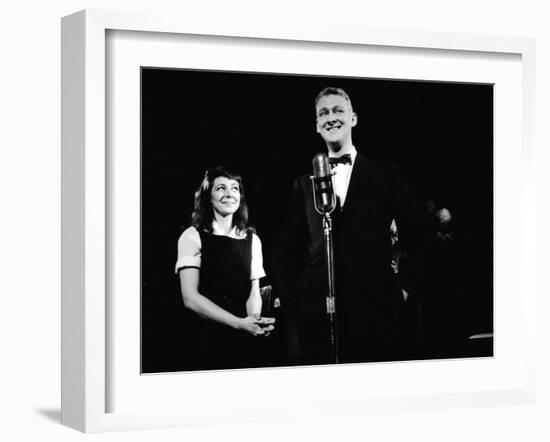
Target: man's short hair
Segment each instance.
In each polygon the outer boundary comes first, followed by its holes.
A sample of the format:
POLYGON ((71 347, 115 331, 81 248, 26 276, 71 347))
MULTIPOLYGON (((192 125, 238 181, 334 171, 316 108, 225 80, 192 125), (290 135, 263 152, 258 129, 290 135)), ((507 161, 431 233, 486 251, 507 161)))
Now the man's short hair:
POLYGON ((333 95, 337 95, 342 97, 347 101, 348 101, 351 107, 353 108, 350 97, 349 96, 342 88, 334 87, 327 87, 320 91, 316 97, 314 102, 315 108, 316 109, 318 103, 321 98, 325 96, 333 95))

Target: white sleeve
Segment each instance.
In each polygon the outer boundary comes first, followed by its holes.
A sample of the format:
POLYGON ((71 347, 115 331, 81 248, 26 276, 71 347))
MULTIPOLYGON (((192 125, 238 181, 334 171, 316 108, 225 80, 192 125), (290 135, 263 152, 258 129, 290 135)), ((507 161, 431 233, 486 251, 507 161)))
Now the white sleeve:
POLYGON ((178 240, 178 256, 175 268, 176 275, 182 268, 189 267, 193 267, 200 268, 201 264, 201 242, 199 233, 194 227, 190 227, 181 234, 178 240))
POLYGON ((263 262, 262 247, 259 237, 254 233, 252 239, 251 264, 251 272, 250 279, 252 280, 259 279, 266 276, 263 266, 263 262))

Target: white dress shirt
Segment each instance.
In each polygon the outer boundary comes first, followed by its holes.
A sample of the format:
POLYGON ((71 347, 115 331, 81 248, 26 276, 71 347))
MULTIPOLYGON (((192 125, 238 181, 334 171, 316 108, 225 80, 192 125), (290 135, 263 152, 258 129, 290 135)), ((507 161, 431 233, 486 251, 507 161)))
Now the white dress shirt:
MULTIPOLYGON (((349 152, 351 159, 351 164, 337 164, 332 167, 332 174, 333 185, 334 191, 340 203, 340 207, 343 208, 345 203, 346 198, 353 167, 357 153, 356 149, 352 145, 352 148, 349 152)), ((337 157, 338 156, 329 152, 329 158, 337 157)))

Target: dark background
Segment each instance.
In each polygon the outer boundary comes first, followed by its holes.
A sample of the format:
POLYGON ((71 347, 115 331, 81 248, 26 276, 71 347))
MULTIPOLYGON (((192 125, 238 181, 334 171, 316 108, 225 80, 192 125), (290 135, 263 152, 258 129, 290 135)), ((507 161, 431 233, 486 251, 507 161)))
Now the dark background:
POLYGON ((454 233, 451 268, 430 308, 436 311, 437 319, 429 331, 434 348, 419 357, 469 357, 469 350, 462 345, 469 334, 493 331, 493 85, 248 73, 242 73, 142 68, 141 98, 142 134, 141 158, 142 176, 142 252, 142 372, 162 372, 194 369, 195 317, 184 309, 174 268, 177 257, 177 240, 182 231, 189 226, 194 193, 209 166, 232 165, 242 174, 252 222, 262 241, 267 276, 261 285, 269 284, 270 256, 277 233, 283 219, 293 179, 304 173, 311 173, 311 160, 315 153, 325 150, 324 143, 315 130, 314 96, 325 86, 343 87, 350 96, 359 121, 353 132, 353 141, 358 151, 367 156, 391 159, 396 162, 420 202, 429 197, 452 212, 454 233))

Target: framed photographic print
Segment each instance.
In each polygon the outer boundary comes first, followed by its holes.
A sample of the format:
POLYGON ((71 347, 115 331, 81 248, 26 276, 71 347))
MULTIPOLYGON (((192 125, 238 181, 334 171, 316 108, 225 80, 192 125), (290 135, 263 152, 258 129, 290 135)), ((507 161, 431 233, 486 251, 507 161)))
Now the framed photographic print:
MULTIPOLYGON (((530 39, 334 28, 328 33, 317 28, 262 26, 186 18, 182 21, 147 15, 86 10, 63 19, 63 368, 62 421, 82 431, 142 428, 370 412, 382 403, 388 411, 415 407, 462 406, 530 402, 534 391, 533 362, 535 294, 529 278, 529 247, 533 245, 529 171, 534 89, 533 43, 530 39), (418 288, 406 278, 409 250, 381 246, 392 262, 391 285, 401 298, 396 310, 407 352, 372 359, 354 350, 368 345, 360 331, 386 313, 369 313, 375 304, 360 304, 356 315, 348 305, 348 322, 338 329, 343 363, 294 357, 296 335, 302 343, 307 330, 294 333, 295 317, 279 278, 281 263, 296 270, 308 246, 280 255, 281 233, 299 211, 292 203, 296 179, 312 174, 312 157, 334 145, 315 96, 327 86, 344 90, 350 107, 349 121, 328 106, 335 122, 329 130, 353 132, 355 171, 364 157, 377 164, 394 165, 399 174, 399 186, 385 179, 372 187, 399 196, 413 194, 418 207, 432 220, 430 257, 422 259, 429 284, 418 288), (255 278, 263 306, 258 315, 277 319, 270 336, 255 337, 254 358, 239 366, 208 365, 213 359, 204 359, 204 315, 212 322, 212 308, 183 303, 185 276, 205 273, 210 237, 199 232, 182 249, 180 237, 197 223, 202 188, 209 213, 234 216, 246 196, 248 220, 261 244, 261 269, 255 278), (236 175, 228 176, 221 200, 215 200, 215 179, 205 188, 205 172, 219 166, 238 172, 237 202, 224 200, 236 175), (272 400, 259 409, 241 391, 260 391, 272 400)), ((347 301, 337 291, 357 275, 348 269, 368 261, 374 242, 367 228, 355 232, 349 247, 335 234, 336 257, 342 251, 346 264, 336 272, 337 310, 347 301)), ((213 273, 207 280, 219 285, 220 302, 239 267, 230 259, 210 268, 230 270, 213 273)), ((397 222, 397 231, 390 231, 391 217, 384 216, 388 246, 408 237, 407 225, 397 222)), ((365 216, 358 211, 354 219, 375 224, 375 213, 394 199, 376 199, 365 216)), ((365 190, 348 190, 341 214, 366 200, 365 190)), ((313 341, 324 334, 299 315, 298 326, 313 331, 313 341)), ((296 283, 307 292, 320 278, 311 276, 296 283)), ((246 278, 240 307, 249 302, 250 278, 246 278)), ((238 353, 230 339, 222 344, 231 356, 238 353)), ((258 252, 249 251, 245 262, 257 262, 258 252)), ((380 335, 379 346, 386 348, 389 331, 380 335)), ((253 315, 247 306, 240 316, 253 315)), ((203 277, 196 286, 206 290, 203 277)), ((334 224, 346 222, 335 215, 334 224)))

